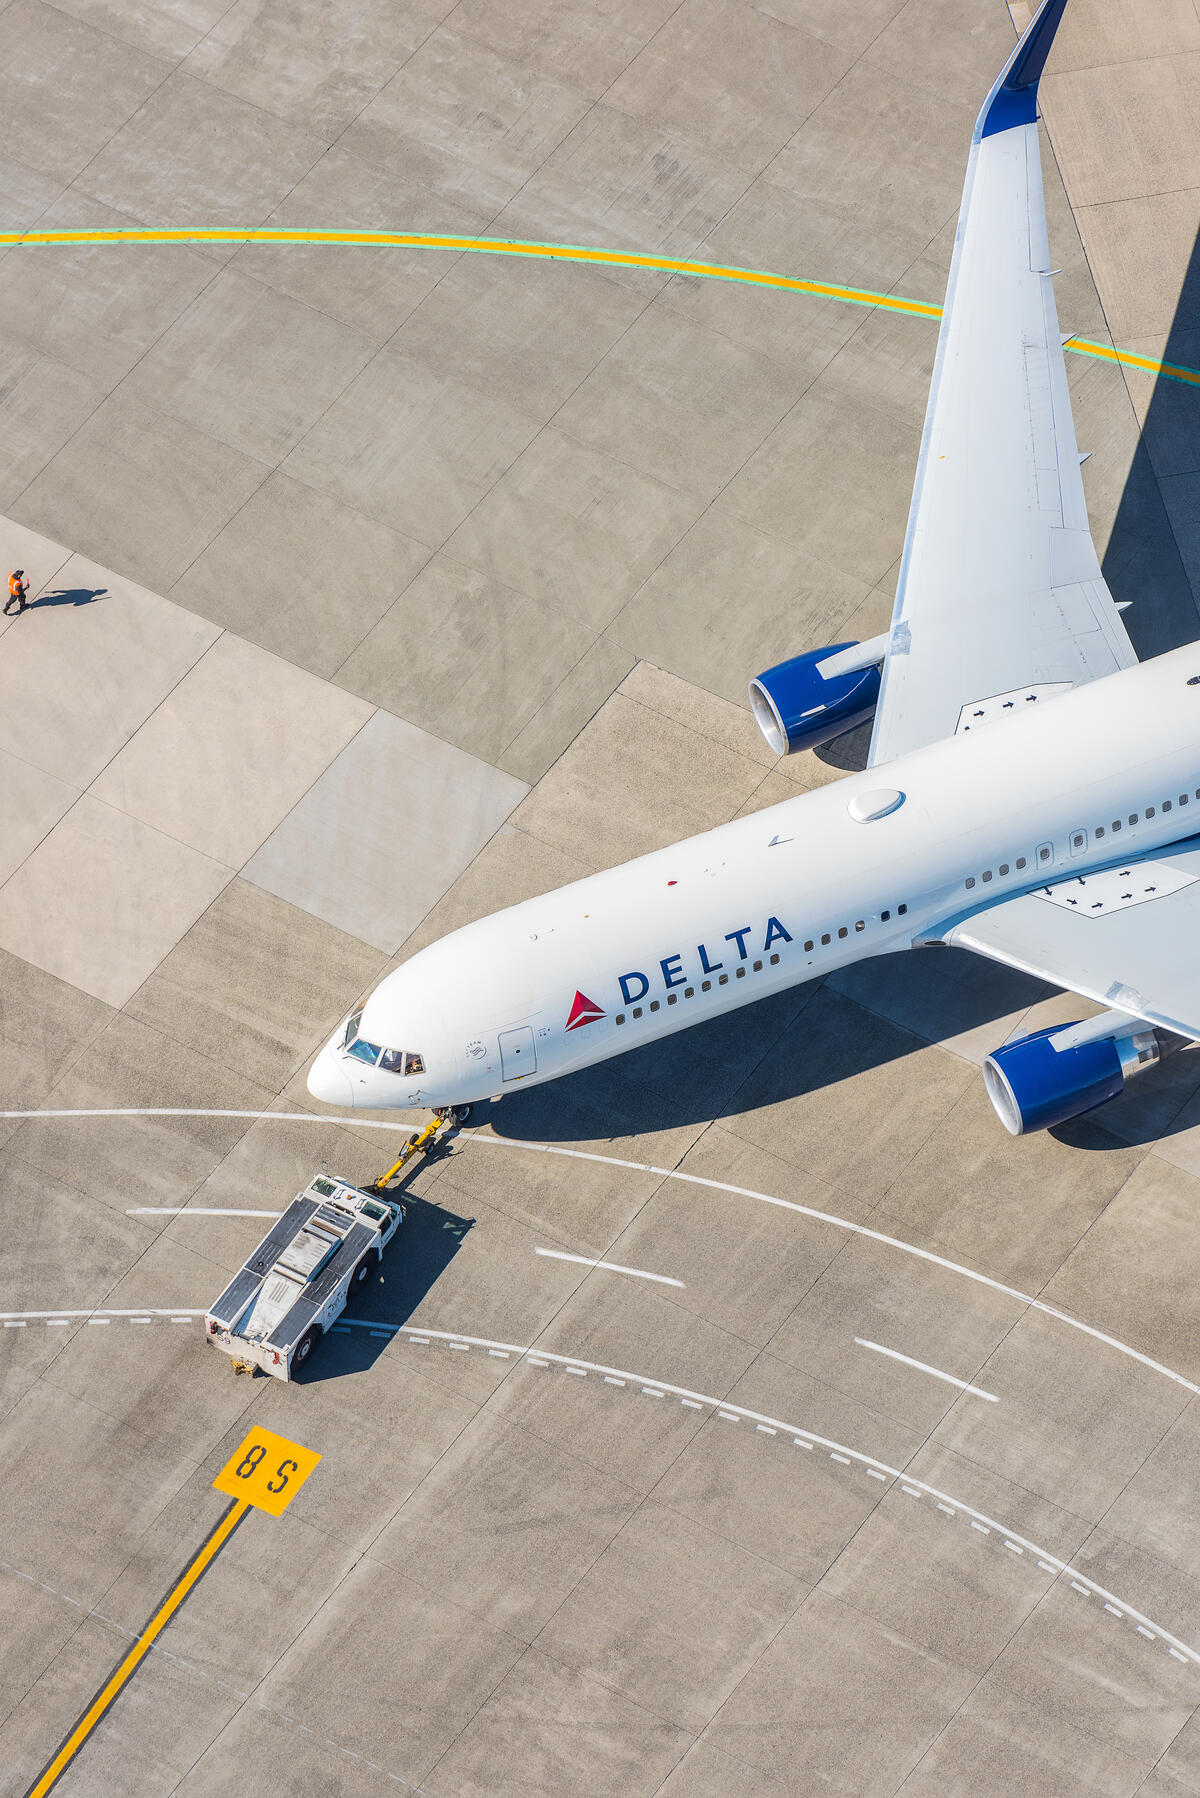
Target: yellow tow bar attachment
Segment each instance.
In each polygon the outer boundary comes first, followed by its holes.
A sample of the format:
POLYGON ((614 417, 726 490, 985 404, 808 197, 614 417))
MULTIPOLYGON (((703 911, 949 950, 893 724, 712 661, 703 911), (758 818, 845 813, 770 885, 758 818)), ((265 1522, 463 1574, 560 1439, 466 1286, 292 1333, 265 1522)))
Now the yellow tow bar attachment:
POLYGON ((440 1133, 454 1122, 453 1111, 437 1111, 427 1126, 420 1133, 415 1133, 405 1142, 395 1163, 368 1190, 381 1194, 410 1159, 418 1153, 426 1153, 432 1148, 440 1133))

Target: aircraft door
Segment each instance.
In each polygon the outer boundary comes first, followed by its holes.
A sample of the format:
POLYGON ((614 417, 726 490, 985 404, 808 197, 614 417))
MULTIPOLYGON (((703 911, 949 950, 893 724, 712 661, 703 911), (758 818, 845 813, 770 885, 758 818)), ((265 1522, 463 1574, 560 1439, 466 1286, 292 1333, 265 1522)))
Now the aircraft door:
POLYGON ((536 1072, 536 1052, 532 1028, 526 1027, 499 1033, 499 1041, 503 1081, 511 1081, 526 1077, 536 1072))

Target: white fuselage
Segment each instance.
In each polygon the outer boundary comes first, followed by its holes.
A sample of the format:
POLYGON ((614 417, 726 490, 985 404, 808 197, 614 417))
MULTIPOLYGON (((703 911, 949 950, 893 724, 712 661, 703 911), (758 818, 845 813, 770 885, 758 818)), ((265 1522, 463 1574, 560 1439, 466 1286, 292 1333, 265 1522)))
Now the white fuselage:
POLYGON ((388 1072, 344 1051, 344 1024, 312 1065, 309 1090, 328 1103, 369 1109, 466 1104, 561 1076, 860 959, 934 939, 963 915, 1064 877, 1127 860, 1200 830, 1200 683, 1200 646, 1193 645, 1030 707, 1030 712, 959 735, 482 919, 419 952, 374 989, 357 1026, 357 1038, 422 1058, 420 1073, 388 1072), (889 788, 905 796, 889 813, 861 823, 849 807, 889 788))

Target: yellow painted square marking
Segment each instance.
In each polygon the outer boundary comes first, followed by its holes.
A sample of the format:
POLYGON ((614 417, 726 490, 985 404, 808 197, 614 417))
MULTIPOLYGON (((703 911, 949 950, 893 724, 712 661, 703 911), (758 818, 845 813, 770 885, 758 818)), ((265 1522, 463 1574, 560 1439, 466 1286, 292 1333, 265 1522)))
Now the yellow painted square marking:
POLYGON ((236 1499, 244 1500, 274 1516, 280 1515, 321 1459, 319 1454, 266 1429, 252 1429, 213 1483, 214 1488, 236 1499))

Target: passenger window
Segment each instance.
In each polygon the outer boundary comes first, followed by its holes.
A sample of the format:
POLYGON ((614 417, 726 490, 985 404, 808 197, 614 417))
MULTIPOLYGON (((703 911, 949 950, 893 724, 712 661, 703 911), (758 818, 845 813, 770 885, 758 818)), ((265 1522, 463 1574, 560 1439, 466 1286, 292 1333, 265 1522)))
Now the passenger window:
POLYGON ((657 1000, 651 1002, 649 1008, 652 1013, 660 1009, 660 1002, 657 1000))
POLYGON ((848 931, 847 927, 839 927, 837 935, 838 934, 839 939, 845 939, 848 935, 848 931))
POLYGON ((1086 830, 1076 830, 1071 833, 1070 842, 1071 855, 1076 855, 1086 851, 1088 839, 1086 830))
POLYGON ((865 928, 865 920, 857 920, 855 926, 856 932, 862 932, 865 928))
POLYGON ((991 870, 985 870, 981 877, 984 883, 992 881, 993 875, 991 870))
POLYGON ((804 944, 804 949, 806 953, 812 952, 815 946, 813 940, 806 940, 804 944))
POLYGON ((1105 835, 1105 826, 1098 826, 1095 831, 1095 835, 1097 839, 1103 838, 1105 835))
MULTIPOLYGON (((1172 811, 1172 802, 1168 800, 1163 802, 1161 810, 1165 813, 1172 811)), ((1147 816, 1152 815, 1152 811, 1148 811, 1147 816)))
POLYGON ((1015 866, 1019 870, 1023 870, 1027 864, 1026 858, 1022 856, 1017 858, 1015 866))
MULTIPOLYGON (((1152 806, 1147 806, 1144 815, 1147 820, 1152 819, 1155 815, 1155 808, 1152 806)), ((1171 810, 1170 801, 1165 801, 1163 808, 1165 810, 1171 810)))
POLYGON ((1037 847, 1036 855, 1038 866, 1043 865, 1051 861, 1053 854, 1053 848, 1052 844, 1042 844, 1037 847))
MULTIPOLYGON (((891 914, 889 910, 883 910, 880 915, 882 922, 890 921, 891 914)), ((969 879, 967 885, 974 884, 969 879)))
POLYGON ((1121 820, 1114 820, 1111 825, 1111 829, 1113 833, 1117 833, 1122 829, 1121 820))
POLYGON ((823 946, 828 946, 831 942, 831 937, 827 932, 821 936, 821 942, 823 946))
POLYGON ((1188 804, 1188 794, 1180 794, 1177 803, 1181 806, 1188 804))
POLYGON ((1138 821, 1138 814, 1134 814, 1130 815, 1128 821, 1130 826, 1136 825, 1138 821))
POLYGON ((907 913, 908 907, 906 903, 901 903, 897 909, 897 915, 902 916, 907 913))
POLYGON ((998 872, 1001 877, 1008 875, 1010 871, 1009 864, 1000 864, 998 872))

